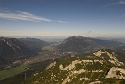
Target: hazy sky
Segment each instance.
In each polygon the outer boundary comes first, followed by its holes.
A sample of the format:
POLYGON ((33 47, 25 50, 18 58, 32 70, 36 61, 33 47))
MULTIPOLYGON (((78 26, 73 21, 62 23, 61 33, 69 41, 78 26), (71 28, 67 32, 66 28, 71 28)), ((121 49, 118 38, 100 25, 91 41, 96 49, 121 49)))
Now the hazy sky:
POLYGON ((125 37, 125 0, 0 0, 0 36, 70 36, 74 35, 93 36, 115 36, 113 37, 121 36, 125 37))

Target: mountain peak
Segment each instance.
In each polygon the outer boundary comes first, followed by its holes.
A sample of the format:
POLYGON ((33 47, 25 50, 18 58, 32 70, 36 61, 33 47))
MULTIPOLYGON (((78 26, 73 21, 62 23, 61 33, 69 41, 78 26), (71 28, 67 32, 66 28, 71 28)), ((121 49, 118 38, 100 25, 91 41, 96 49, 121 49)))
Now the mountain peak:
POLYGON ((82 36, 69 36, 71 37, 67 37, 70 38, 85 38, 82 36))
POLYGON ((71 36, 69 37, 62 42, 58 47, 61 52, 70 52, 83 53, 88 52, 95 51, 99 49, 105 48, 109 49, 107 48, 113 49, 114 48, 122 45, 122 43, 113 41, 102 40, 88 37, 78 36, 71 36))

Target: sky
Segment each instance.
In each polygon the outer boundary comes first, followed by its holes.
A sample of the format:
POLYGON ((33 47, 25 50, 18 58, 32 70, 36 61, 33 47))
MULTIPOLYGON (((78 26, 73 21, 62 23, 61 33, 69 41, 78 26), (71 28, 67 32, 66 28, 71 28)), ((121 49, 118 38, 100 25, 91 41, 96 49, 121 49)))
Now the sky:
POLYGON ((75 35, 95 37, 124 37, 125 35, 125 0, 0 0, 0 36, 73 36, 75 35))

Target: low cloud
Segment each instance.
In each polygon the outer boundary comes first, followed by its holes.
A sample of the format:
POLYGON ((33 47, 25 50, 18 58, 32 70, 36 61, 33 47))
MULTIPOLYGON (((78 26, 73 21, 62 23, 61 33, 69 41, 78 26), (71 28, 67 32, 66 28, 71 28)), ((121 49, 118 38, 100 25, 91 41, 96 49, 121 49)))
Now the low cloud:
POLYGON ((42 21, 51 22, 52 20, 38 16, 32 14, 27 12, 18 11, 14 12, 4 11, 0 11, 0 18, 11 20, 17 20, 28 21, 32 21, 37 22, 42 21))

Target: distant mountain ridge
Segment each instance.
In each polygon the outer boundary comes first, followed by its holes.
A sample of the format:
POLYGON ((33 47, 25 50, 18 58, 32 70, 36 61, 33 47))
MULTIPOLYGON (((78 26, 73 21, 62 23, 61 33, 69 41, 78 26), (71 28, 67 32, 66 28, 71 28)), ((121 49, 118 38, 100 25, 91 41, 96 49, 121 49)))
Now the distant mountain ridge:
POLYGON ((50 43, 39 39, 33 38, 18 38, 18 40, 22 42, 30 48, 30 50, 35 51, 33 52, 37 52, 41 51, 42 47, 50 44, 50 43))
POLYGON ((62 52, 76 52, 81 53, 88 52, 89 50, 89 52, 98 50, 99 49, 107 48, 112 49, 114 49, 120 46, 122 46, 125 44, 116 41, 102 40, 88 37, 78 36, 73 36, 66 38, 58 47, 58 49, 62 52))

